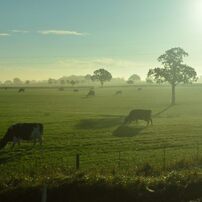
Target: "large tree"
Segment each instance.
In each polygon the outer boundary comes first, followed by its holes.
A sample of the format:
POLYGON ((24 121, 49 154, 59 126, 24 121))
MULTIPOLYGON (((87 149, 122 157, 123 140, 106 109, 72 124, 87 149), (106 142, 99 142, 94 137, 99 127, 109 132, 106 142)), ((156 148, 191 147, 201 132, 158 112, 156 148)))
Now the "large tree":
POLYGON ((173 106, 175 103, 175 89, 178 83, 191 83, 197 80, 197 74, 194 68, 191 67, 185 64, 183 64, 183 58, 189 55, 188 54, 188 53, 183 50, 184 49, 177 47, 179 48, 173 48, 168 50, 162 55, 158 58, 158 61, 162 63, 163 67, 161 68, 158 67, 153 69, 150 69, 147 76, 152 80, 156 81, 158 83, 162 83, 166 82, 170 84, 172 88, 172 92, 171 103, 173 106))
POLYGON ((109 81, 113 78, 112 77, 111 73, 104 69, 99 69, 95 71, 94 70, 94 75, 91 76, 92 81, 95 81, 96 80, 100 82, 102 87, 103 87, 104 83, 105 82, 109 81))

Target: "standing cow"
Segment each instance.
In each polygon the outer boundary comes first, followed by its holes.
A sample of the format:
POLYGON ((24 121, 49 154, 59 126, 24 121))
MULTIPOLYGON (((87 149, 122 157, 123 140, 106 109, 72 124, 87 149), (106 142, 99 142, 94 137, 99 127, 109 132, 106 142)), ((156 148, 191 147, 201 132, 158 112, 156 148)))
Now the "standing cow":
POLYGON ((5 135, 0 141, 0 149, 1 149, 6 146, 7 143, 9 142, 13 142, 13 148, 17 142, 19 145, 21 140, 24 140, 33 141, 35 145, 37 141, 41 144, 42 144, 43 126, 41 123, 17 123, 17 124, 10 126, 7 131, 5 135))
POLYGON ((152 126, 152 120, 151 116, 152 112, 151 110, 137 109, 134 110, 130 111, 129 115, 125 118, 124 124, 129 124, 133 121, 143 120, 147 122, 147 124, 148 126, 150 122, 152 126))

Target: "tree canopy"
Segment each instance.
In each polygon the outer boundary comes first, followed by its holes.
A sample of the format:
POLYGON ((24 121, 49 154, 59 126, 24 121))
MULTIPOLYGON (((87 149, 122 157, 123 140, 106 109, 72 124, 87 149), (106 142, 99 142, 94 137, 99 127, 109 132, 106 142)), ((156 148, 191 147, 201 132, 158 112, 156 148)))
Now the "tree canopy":
POLYGON ((94 73, 91 77, 92 81, 96 81, 96 80, 100 82, 102 87, 103 87, 104 83, 105 82, 109 81, 113 78, 112 77, 111 73, 104 69, 99 69, 95 71, 94 72, 94 73))
POLYGON ((135 74, 134 74, 130 76, 128 80, 135 81, 133 82, 141 81, 141 77, 139 75, 135 74))
POLYGON ((177 84, 182 83, 191 83, 197 81, 197 74, 194 68, 191 67, 185 64, 183 64, 183 61, 184 57, 188 56, 188 53, 183 50, 184 49, 177 47, 179 48, 173 48, 168 50, 162 55, 158 58, 158 60, 163 66, 162 68, 158 67, 153 69, 150 69, 148 73, 147 78, 155 81, 158 83, 162 83, 166 82, 172 85, 172 99, 171 104, 175 104, 175 88, 177 84))

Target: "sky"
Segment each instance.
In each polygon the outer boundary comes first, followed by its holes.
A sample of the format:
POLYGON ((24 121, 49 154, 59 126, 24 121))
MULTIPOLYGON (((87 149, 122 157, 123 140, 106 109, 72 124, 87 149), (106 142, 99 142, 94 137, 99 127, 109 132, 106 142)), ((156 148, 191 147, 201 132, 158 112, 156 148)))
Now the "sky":
POLYGON ((0 80, 4 81, 15 77, 19 77, 23 80, 31 79, 40 80, 51 78, 57 78, 70 75, 82 75, 91 74, 97 69, 104 68, 111 72, 114 77, 119 77, 127 79, 132 74, 138 74, 144 79, 149 69, 162 66, 156 59, 167 50, 174 47, 180 47, 189 53, 189 57, 185 59, 185 63, 196 69, 198 75, 202 74, 202 0, 90 0, 0 0, 0 80))

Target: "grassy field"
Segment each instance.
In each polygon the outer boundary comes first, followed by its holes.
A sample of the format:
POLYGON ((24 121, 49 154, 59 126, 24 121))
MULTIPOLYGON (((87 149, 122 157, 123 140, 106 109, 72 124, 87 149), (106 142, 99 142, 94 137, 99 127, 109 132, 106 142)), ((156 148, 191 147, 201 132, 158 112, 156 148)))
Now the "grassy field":
POLYGON ((157 169, 161 169, 165 166, 171 169, 174 164, 182 159, 193 159, 200 156, 200 152, 202 148, 202 86, 182 86, 177 88, 177 102, 176 106, 168 108, 170 101, 170 87, 143 86, 142 91, 138 91, 136 87, 133 86, 129 87, 118 87, 96 88, 96 97, 85 98, 89 88, 82 88, 77 92, 73 92, 72 88, 67 88, 63 91, 51 88, 50 89, 40 88, 26 89, 25 93, 18 93, 16 89, 0 90, 0 137, 3 137, 8 127, 12 124, 19 122, 40 122, 44 124, 44 138, 43 147, 37 146, 33 147, 31 143, 22 143, 20 147, 16 146, 13 150, 9 144, 5 148, 0 151, 0 178, 2 182, 7 177, 25 174, 30 175, 43 175, 48 174, 53 176, 63 171, 73 170, 75 167, 75 155, 80 153, 80 168, 86 170, 92 170, 111 171, 118 167, 124 171, 129 171, 147 162, 157 169), (135 122, 128 126, 122 126, 124 117, 133 109, 139 108, 153 110, 153 126, 145 127, 146 123, 142 120, 136 126, 135 122), (115 95, 116 90, 123 90, 123 95, 115 95))

